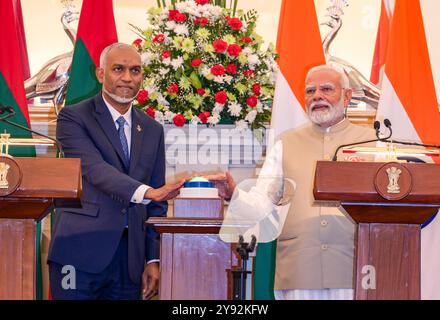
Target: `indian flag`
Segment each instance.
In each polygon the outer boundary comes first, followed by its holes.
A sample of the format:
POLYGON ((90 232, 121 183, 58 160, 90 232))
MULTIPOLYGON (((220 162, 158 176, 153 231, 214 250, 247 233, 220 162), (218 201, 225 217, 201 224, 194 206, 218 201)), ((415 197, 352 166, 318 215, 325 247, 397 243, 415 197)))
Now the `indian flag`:
MULTIPOLYGON (((280 134, 287 130, 301 126, 309 121, 305 111, 305 78, 308 70, 313 66, 325 64, 325 60, 314 1, 291 0, 282 0, 277 42, 277 51, 280 57, 278 62, 280 69, 276 85, 274 104, 272 112, 271 129, 271 136, 276 139, 280 134)), ((268 243, 259 243, 256 256, 254 280, 254 299, 273 299, 274 278, 275 272, 276 241, 268 243)))
POLYGON ((374 54, 371 72, 370 79, 371 82, 380 86, 383 73, 383 68, 385 63, 389 33, 391 23, 394 4, 393 0, 381 0, 381 12, 380 16, 378 29, 377 34, 374 54))
MULTIPOLYGON (((428 48, 426 40, 424 23, 419 0, 408 0, 406 1, 396 1, 388 43, 384 75, 382 85, 382 92, 377 114, 378 121, 386 118, 390 119, 393 126, 394 138, 422 142, 428 144, 440 144, 440 113, 433 78, 428 48)), ((421 244, 421 299, 440 299, 440 277, 438 271, 440 267, 440 260, 438 250, 440 243, 440 219, 438 215, 428 226, 422 229, 421 244)))
POLYGON ((107 46, 118 41, 114 17, 112 0, 84 0, 82 6, 75 45, 73 58, 66 100, 66 105, 72 105, 95 95, 101 90, 101 86, 97 80, 95 74, 95 70, 99 65, 99 60, 101 52, 107 46))

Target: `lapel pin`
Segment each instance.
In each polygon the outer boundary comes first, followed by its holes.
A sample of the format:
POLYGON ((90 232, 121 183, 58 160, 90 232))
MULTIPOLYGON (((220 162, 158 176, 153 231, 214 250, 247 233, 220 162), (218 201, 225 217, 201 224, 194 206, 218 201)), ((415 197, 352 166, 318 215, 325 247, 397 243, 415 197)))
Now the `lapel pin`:
POLYGON ((141 126, 139 125, 138 124, 136 128, 138 132, 141 132, 142 130, 141 126))

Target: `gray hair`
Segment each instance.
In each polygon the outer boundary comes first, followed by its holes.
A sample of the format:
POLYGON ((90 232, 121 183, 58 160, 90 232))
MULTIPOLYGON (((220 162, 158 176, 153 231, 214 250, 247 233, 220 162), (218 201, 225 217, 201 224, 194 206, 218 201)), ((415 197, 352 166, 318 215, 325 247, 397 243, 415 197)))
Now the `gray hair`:
POLYGON ((131 45, 124 43, 116 42, 118 43, 113 43, 104 48, 101 53, 100 58, 100 67, 103 68, 105 67, 106 59, 107 61, 107 56, 112 49, 119 48, 127 48, 131 49, 139 55, 138 51, 131 45))
POLYGON ((318 71, 326 70, 330 70, 336 72, 340 75, 340 83, 342 88, 345 89, 350 89, 349 80, 347 76, 342 68, 333 64, 327 64, 325 65, 319 65, 311 68, 308 72, 306 76, 306 82, 307 82, 310 76, 314 73, 318 71))

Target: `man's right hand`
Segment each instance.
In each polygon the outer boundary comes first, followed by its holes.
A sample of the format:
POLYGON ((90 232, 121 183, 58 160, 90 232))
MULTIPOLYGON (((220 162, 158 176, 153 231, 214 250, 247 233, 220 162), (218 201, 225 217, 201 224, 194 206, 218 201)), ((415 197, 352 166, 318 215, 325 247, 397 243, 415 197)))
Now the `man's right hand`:
POLYGON ((158 202, 163 201, 164 201, 175 198, 179 193, 180 192, 180 188, 182 187, 186 180, 182 179, 166 184, 158 189, 150 188, 146 191, 144 198, 150 200, 158 202))
POLYGON ((218 190, 220 197, 221 197, 227 200, 230 200, 233 194, 234 190, 236 186, 236 183, 233 178, 229 171, 224 172, 226 173, 220 173, 209 175, 204 176, 204 178, 208 179, 210 181, 215 183, 215 186, 218 190))

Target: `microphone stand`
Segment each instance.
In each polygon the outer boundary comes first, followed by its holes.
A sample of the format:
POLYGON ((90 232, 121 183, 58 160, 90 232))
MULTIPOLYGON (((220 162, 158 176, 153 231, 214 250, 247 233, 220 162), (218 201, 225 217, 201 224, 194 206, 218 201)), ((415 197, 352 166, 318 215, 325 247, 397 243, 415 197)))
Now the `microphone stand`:
POLYGON ((256 243, 256 237, 252 234, 250 243, 244 242, 244 239, 242 235, 239 235, 239 239, 238 246, 236 250, 239 254, 241 258, 242 262, 242 268, 237 270, 232 270, 233 276, 233 300, 246 300, 246 285, 247 275, 252 273, 251 271, 247 271, 247 262, 249 258, 249 253, 254 251, 256 243))
POLYGON ((25 131, 30 132, 50 140, 54 142, 57 149, 58 156, 59 158, 63 158, 64 157, 64 153, 62 149, 61 145, 56 139, 28 128, 21 125, 17 123, 7 120, 9 118, 15 115, 15 111, 12 109, 8 115, 4 117, 0 118, 0 121, 4 122, 8 124, 21 129, 25 131))
MULTIPOLYGON (((381 141, 382 142, 386 142, 390 141, 388 139, 392 136, 392 132, 390 129, 390 132, 387 137, 384 138, 380 138, 369 140, 353 143, 342 145, 337 148, 332 159, 332 161, 337 161, 337 154, 340 149, 345 147, 352 146, 356 145, 369 143, 381 141)), ((377 135, 378 137, 378 133, 376 133, 377 135)))

